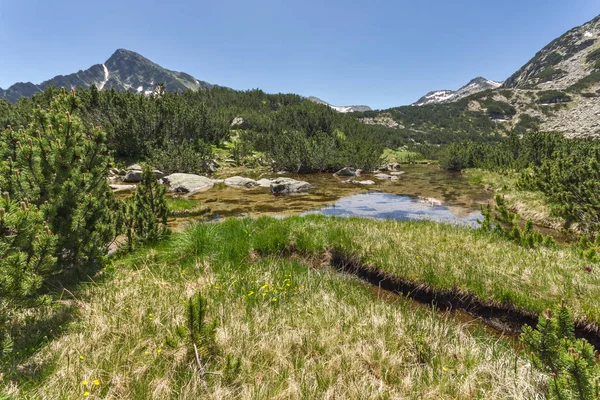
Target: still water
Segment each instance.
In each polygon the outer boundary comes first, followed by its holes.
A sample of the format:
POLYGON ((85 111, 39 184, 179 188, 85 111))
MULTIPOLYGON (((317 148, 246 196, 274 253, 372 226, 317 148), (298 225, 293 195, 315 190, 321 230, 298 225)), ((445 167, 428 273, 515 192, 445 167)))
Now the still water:
MULTIPOLYGON (((402 168, 404 172, 397 181, 379 181, 371 174, 365 174, 355 180, 375 180, 375 185, 366 186, 343 182, 351 178, 339 178, 329 174, 289 175, 285 176, 311 183, 316 188, 309 193, 286 196, 273 196, 267 188, 258 188, 248 189, 234 188, 219 184, 207 191, 190 196, 206 211, 201 218, 215 219, 233 216, 259 216, 266 215, 279 217, 312 213, 321 213, 326 215, 355 216, 370 218, 408 220, 429 220, 454 224, 475 226, 478 218, 482 218, 480 208, 492 198, 492 193, 485 191, 481 185, 470 182, 460 174, 443 171, 437 165, 407 165, 402 168)), ((277 177, 273 175, 248 176, 255 179, 277 177)))

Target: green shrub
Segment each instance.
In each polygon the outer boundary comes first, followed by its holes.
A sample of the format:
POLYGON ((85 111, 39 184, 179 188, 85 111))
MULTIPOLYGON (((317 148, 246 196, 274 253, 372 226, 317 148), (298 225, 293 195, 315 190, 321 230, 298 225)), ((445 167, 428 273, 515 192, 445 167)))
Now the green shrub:
POLYGON ((26 201, 39 208, 48 227, 57 236, 55 253, 58 269, 102 261, 115 234, 113 212, 116 202, 107 181, 108 166, 112 163, 105 143, 106 138, 102 130, 96 128, 86 129, 76 114, 79 102, 73 91, 70 95, 63 93, 52 100, 47 111, 40 108, 34 109, 32 122, 28 128, 15 131, 9 127, 2 135, 0 152, 4 161, 0 165, 0 187, 16 201, 26 201))
POLYGON ((147 165, 143 165, 142 179, 131 198, 127 200, 125 220, 127 238, 130 250, 138 244, 155 243, 169 233, 167 222, 169 211, 165 197, 166 188, 157 182, 151 168, 147 165))
POLYGON ((549 376, 549 399, 564 400, 570 399, 585 400, 600 400, 600 361, 593 346, 584 339, 576 339, 574 332, 573 315, 566 306, 562 305, 554 311, 548 310, 540 316, 536 329, 527 326, 523 330, 521 340, 529 351, 534 365, 549 376))
POLYGON ((208 171, 208 162, 214 157, 212 147, 201 140, 197 140, 194 142, 188 141, 178 144, 172 143, 168 143, 162 147, 157 147, 151 150, 151 154, 149 163, 166 174, 177 173, 189 173, 198 174, 208 171))
POLYGON ((538 97, 537 104, 552 104, 568 102, 572 100, 570 96, 565 93, 561 91, 555 90, 550 90, 546 91, 538 92, 538 97))

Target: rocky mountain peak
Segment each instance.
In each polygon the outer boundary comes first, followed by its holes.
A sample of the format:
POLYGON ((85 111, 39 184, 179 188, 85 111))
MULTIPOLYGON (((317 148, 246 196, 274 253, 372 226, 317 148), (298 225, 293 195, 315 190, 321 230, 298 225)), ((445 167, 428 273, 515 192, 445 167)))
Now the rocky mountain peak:
POLYGON ((118 49, 103 64, 96 64, 85 70, 81 70, 75 73, 67 75, 60 75, 36 85, 30 82, 14 84, 6 90, 0 89, 0 97, 12 102, 16 101, 22 97, 29 97, 38 92, 42 91, 49 86, 64 87, 68 89, 80 87, 87 88, 95 85, 99 90, 110 89, 148 94, 152 93, 158 83, 164 83, 166 91, 177 91, 194 90, 211 88, 213 85, 197 79, 186 73, 168 70, 137 53, 126 49, 118 49))
POLYGON ((429 104, 453 102, 485 90, 499 88, 502 84, 502 82, 498 82, 487 79, 483 77, 476 77, 460 88, 456 91, 450 90, 439 90, 430 92, 416 101, 413 105, 422 105, 429 104))
POLYGON ((328 103, 314 96, 309 96, 308 99, 316 103, 326 105, 339 112, 344 113, 353 112, 372 111, 371 107, 364 105, 339 106, 335 106, 328 103))

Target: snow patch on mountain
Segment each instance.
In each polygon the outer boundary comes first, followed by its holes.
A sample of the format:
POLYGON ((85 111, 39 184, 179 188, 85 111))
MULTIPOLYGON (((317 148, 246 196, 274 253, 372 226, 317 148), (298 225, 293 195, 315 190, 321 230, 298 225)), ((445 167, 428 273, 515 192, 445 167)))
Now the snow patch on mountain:
POLYGON ((413 105, 421 105, 443 103, 457 101, 463 98, 482 91, 490 89, 498 89, 502 84, 502 82, 497 82, 481 77, 477 77, 456 91, 448 90, 439 90, 430 92, 416 101, 413 105))
POLYGON ((103 90, 104 86, 105 86, 109 79, 109 71, 105 64, 102 64, 103 69, 104 73, 104 79, 98 86, 98 90, 103 90))
POLYGON ((363 105, 341 106, 335 106, 328 103, 314 96, 310 96, 308 99, 316 103, 326 105, 338 112, 343 113, 356 112, 369 111, 373 110, 369 106, 363 105))

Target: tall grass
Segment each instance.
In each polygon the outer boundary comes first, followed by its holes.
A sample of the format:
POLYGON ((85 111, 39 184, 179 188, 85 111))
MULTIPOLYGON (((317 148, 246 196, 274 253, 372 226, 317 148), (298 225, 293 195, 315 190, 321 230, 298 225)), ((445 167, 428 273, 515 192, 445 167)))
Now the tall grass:
POLYGON ((581 316, 597 321, 600 284, 597 273, 586 273, 575 255, 566 249, 526 249, 470 229, 430 223, 391 222, 311 216, 279 219, 229 219, 220 224, 197 224, 153 248, 141 250, 118 260, 66 302, 77 308, 77 318, 46 345, 15 367, 19 373, 2 372, 4 392, 18 398, 60 399, 81 397, 87 392, 88 398, 177 399, 218 398, 316 398, 523 399, 542 398, 545 378, 530 367, 506 341, 491 336, 449 316, 418 307, 401 298, 389 299, 375 296, 370 286, 317 261, 331 251, 342 251, 360 258, 366 263, 389 274, 440 288, 459 288, 491 301, 507 301, 536 312, 563 299, 581 316), (208 394, 186 340, 171 339, 185 322, 186 300, 199 293, 208 301, 207 318, 218 322, 216 334, 217 353, 206 362, 208 394), (233 377, 226 374, 227 359, 241 359, 241 371, 233 377))

